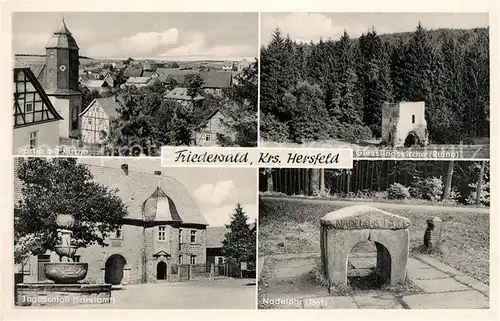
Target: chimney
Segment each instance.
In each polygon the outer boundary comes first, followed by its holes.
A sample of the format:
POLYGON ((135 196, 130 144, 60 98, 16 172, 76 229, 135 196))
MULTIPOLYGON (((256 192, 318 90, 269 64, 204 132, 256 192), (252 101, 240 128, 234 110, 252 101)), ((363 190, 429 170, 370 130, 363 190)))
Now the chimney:
POLYGON ((128 176, 129 169, 128 164, 123 164, 122 163, 121 168, 126 176, 127 174, 128 176))
POLYGON ((154 171, 154 174, 160 176, 161 176, 161 173, 163 172, 159 171, 154 171))

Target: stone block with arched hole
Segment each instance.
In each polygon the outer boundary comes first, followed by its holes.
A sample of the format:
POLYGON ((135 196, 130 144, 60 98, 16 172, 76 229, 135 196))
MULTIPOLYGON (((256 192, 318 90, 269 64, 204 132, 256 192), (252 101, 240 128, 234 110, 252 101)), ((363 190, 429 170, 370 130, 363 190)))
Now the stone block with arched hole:
POLYGON ((375 243, 377 251, 377 264, 376 271, 377 277, 384 283, 397 284, 405 281, 409 251, 409 227, 411 223, 409 219, 378 209, 366 206, 350 206, 326 214, 321 220, 321 259, 325 275, 329 282, 330 286, 347 286, 347 275, 349 254, 355 245, 362 242, 371 241, 375 243))

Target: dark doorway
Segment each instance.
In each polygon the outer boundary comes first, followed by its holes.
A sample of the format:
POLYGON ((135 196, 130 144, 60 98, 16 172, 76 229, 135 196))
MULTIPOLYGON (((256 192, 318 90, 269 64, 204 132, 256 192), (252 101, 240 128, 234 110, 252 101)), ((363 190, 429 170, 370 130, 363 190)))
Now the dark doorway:
POLYGON ((406 138, 404 143, 404 147, 408 148, 409 147, 416 146, 414 145, 419 145, 419 139, 417 134, 413 132, 410 132, 406 138))
POLYGON ((157 280, 166 280, 167 278, 167 264, 164 262, 159 262, 157 265, 157 280))
POLYGON ((126 265, 126 261, 124 257, 118 254, 116 254, 109 257, 106 262, 105 269, 105 283, 115 285, 119 285, 123 279, 124 271, 124 266, 126 265))

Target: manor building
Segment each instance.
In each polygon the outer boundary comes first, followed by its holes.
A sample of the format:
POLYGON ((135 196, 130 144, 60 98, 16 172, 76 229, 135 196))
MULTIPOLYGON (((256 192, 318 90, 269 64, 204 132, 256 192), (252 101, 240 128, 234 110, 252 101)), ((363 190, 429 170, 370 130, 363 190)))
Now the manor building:
MULTIPOLYGON (((86 165, 91 171, 94 181, 111 189, 117 189, 117 195, 127 208, 128 214, 123 220, 123 225, 107 239, 108 247, 96 245, 78 249, 76 259, 80 262, 86 262, 89 266, 86 280, 116 284, 151 283, 161 281, 175 281, 190 279, 197 275, 208 275, 206 245, 207 221, 183 184, 171 177, 163 175, 159 172, 149 173, 137 172, 124 163, 120 168, 86 165)), ((44 281, 43 263, 59 260, 57 254, 48 252, 44 255, 31 257, 23 269, 25 283, 44 281)), ((16 205, 21 196, 21 182, 16 175, 15 191, 16 205)))

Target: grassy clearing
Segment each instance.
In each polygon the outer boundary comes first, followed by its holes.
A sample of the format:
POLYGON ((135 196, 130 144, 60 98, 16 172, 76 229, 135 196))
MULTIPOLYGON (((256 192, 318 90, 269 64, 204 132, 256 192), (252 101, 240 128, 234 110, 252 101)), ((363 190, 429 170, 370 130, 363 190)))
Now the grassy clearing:
MULTIPOLYGON (((410 230, 410 248, 417 252, 423 241, 423 236, 427 225, 425 221, 433 216, 439 216, 443 221, 442 246, 434 255, 442 261, 472 277, 484 283, 489 285, 489 214, 466 212, 438 212, 440 208, 436 207, 436 212, 432 213, 428 212, 423 213, 414 210, 400 209, 387 209, 392 213, 409 218, 412 223, 410 230)), ((319 230, 319 221, 325 214, 343 207, 335 204, 319 204, 315 203, 265 199, 260 206, 265 206, 260 217, 259 234, 259 255, 263 255, 298 253, 320 252, 319 230)), ((384 209, 382 205, 377 207, 384 209)))

